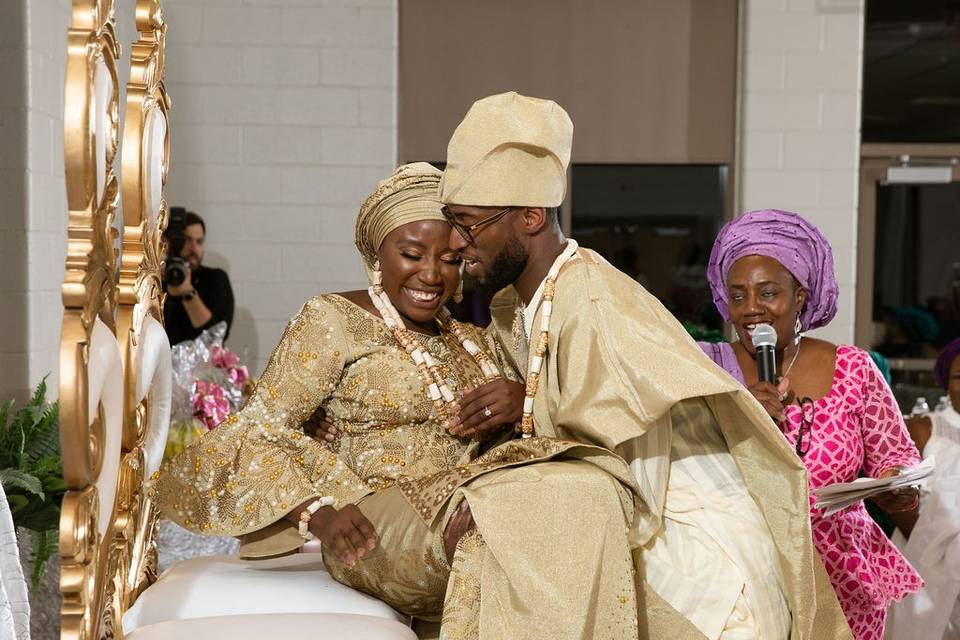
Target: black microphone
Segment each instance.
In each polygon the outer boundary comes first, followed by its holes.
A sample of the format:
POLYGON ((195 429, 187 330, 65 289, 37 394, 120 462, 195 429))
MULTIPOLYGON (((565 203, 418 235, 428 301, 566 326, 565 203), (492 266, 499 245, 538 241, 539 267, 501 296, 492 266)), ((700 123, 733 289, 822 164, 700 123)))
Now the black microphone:
POLYGON ((756 356, 758 375, 759 380, 776 385, 777 379, 776 355, 775 351, 777 335, 775 330, 770 324, 757 324, 752 333, 752 342, 756 350, 756 356))

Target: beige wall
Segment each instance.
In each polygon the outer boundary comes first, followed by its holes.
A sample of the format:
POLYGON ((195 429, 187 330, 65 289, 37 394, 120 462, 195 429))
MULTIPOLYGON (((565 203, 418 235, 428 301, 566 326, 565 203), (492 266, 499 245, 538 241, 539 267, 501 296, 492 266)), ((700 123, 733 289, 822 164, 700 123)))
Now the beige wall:
POLYGON ((26 0, 8 3, 0 24, 0 56, 5 61, 0 67, 0 80, 7 89, 0 94, 0 181, 0 199, 3 203, 0 215, 0 312, 3 318, 0 340, 0 402, 11 395, 24 396, 29 382, 28 307, 26 296, 29 286, 29 253, 26 242, 27 206, 24 175, 27 161, 26 100, 27 73, 26 0))
POLYGON ((732 163, 735 136, 736 0, 586 0, 468 1, 403 0, 400 7, 399 153, 404 160, 444 160, 449 136, 474 99, 508 90, 555 99, 568 110, 575 124, 573 162, 644 163, 732 163))

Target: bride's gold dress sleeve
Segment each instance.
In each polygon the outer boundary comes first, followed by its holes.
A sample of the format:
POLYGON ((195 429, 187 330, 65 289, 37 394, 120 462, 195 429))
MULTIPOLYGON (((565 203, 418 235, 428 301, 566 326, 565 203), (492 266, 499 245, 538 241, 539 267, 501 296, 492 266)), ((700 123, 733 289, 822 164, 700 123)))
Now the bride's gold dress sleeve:
POLYGON ((338 506, 355 501, 372 491, 332 450, 302 433, 301 425, 337 386, 350 355, 350 346, 341 325, 339 312, 322 298, 314 298, 289 322, 255 390, 242 410, 226 419, 160 470, 151 482, 150 494, 167 517, 188 529, 205 534, 237 536, 263 528, 279 520, 305 500, 332 495, 338 506))

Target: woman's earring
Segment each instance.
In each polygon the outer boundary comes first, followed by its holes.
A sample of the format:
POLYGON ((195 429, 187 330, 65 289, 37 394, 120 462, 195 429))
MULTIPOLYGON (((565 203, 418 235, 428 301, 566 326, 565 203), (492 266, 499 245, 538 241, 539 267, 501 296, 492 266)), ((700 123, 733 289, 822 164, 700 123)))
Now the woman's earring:
POLYGON ((794 328, 795 332, 794 341, 795 344, 799 343, 802 336, 802 325, 799 314, 795 322, 794 328))
POLYGON ((373 266, 372 271, 372 285, 374 289, 378 291, 382 289, 382 277, 381 266, 379 260, 376 260, 373 266))
POLYGON ((461 279, 459 284, 456 290, 453 295, 454 302, 460 304, 463 300, 463 280, 461 279))

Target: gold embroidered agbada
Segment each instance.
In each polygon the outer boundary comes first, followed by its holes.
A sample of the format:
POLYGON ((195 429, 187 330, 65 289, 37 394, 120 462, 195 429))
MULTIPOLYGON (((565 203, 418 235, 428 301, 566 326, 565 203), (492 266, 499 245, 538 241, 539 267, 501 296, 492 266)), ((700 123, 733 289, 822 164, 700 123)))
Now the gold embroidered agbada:
MULTIPOLYGON (((751 526, 766 526, 774 544, 783 592, 789 607, 789 637, 793 639, 850 638, 845 620, 811 542, 805 470, 759 405, 736 382, 707 359, 685 331, 652 295, 590 250, 582 249, 562 268, 556 284, 547 355, 533 407, 537 435, 586 442, 619 453, 630 465, 638 488, 631 537, 637 551, 638 576, 644 576, 644 557, 652 549, 661 549, 665 528, 697 523, 708 501, 717 496, 712 487, 691 487, 670 476, 680 448, 687 451, 709 435, 708 425, 719 432, 721 452, 734 463, 724 472, 741 476, 746 493, 718 484, 716 488, 728 490, 723 499, 736 499, 759 516, 751 526), (691 504, 684 506, 667 494, 676 481, 691 504), (677 420, 688 420, 707 436, 678 428, 677 420)), ((641 624, 640 638, 676 638, 676 611, 663 600, 680 605, 699 599, 696 566, 684 577, 681 557, 672 567, 668 553, 651 556, 666 579, 657 583, 676 592, 659 594, 648 585, 637 587, 646 599, 647 620, 641 624), (687 580, 687 589, 673 589, 687 580)), ((525 339, 518 340, 515 323, 522 303, 512 286, 498 294, 492 305, 491 333, 517 374, 525 373, 529 356, 525 339)), ((732 598, 722 616, 737 616, 732 598)), ((540 313, 526 322, 540 326, 540 313)), ((696 605, 686 615, 696 620, 696 605)), ((708 628, 716 619, 703 622, 708 628)), ((740 582, 750 585, 750 576, 740 582)))

